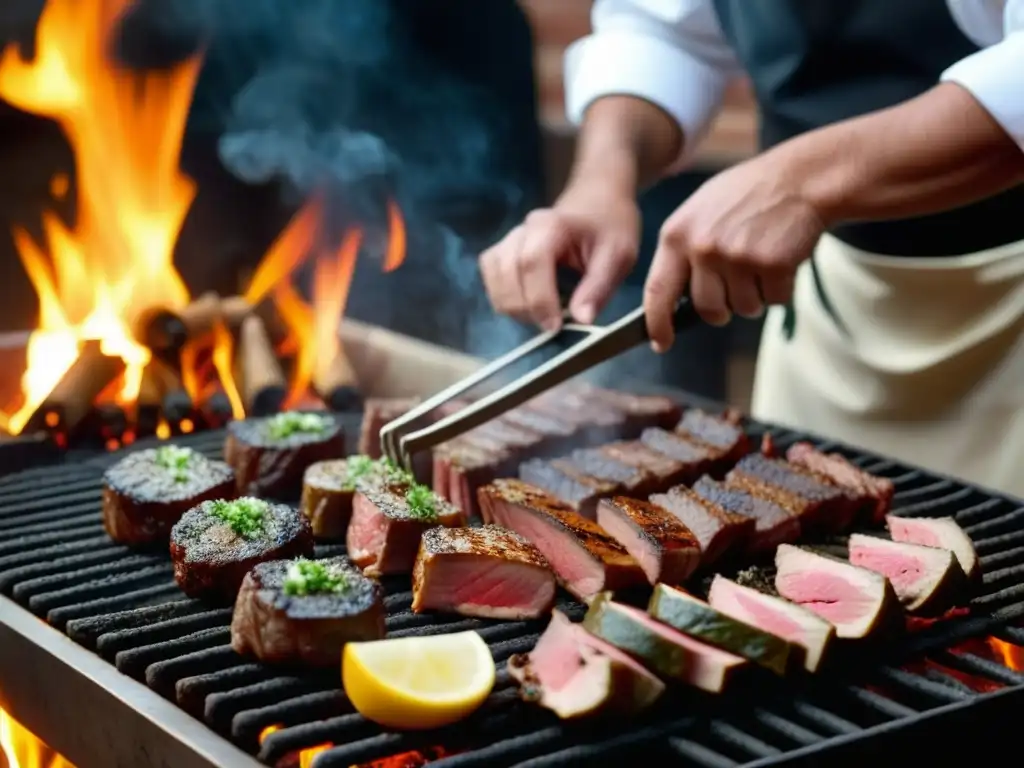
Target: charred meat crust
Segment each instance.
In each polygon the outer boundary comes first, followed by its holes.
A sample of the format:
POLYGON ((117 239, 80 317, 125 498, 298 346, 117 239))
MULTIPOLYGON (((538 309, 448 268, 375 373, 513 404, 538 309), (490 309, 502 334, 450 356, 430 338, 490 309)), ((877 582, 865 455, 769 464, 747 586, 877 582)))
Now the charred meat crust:
POLYGON ((856 466, 843 456, 835 452, 826 454, 807 442, 798 442, 788 449, 786 456, 790 463, 818 472, 858 499, 860 508, 865 512, 864 516, 870 523, 881 523, 889 511, 895 491, 895 485, 891 480, 873 475, 856 466))
POLYGON ((691 549, 700 550, 700 544, 696 537, 682 522, 658 505, 650 502, 626 497, 618 496, 603 500, 602 504, 618 512, 642 538, 661 549, 691 549))
POLYGON ((597 503, 600 498, 609 496, 621 490, 620 484, 600 480, 589 476, 582 472, 570 462, 557 459, 550 461, 535 459, 521 463, 519 469, 520 480, 539 488, 568 504, 576 511, 590 519, 594 518, 597 503))
POLYGON ((381 457, 381 450, 379 434, 381 429, 390 422, 417 407, 420 403, 420 398, 370 398, 364 402, 364 416, 362 421, 358 445, 358 453, 375 459, 381 457))
POLYGON ((230 467, 225 462, 210 460, 195 451, 191 453, 186 471, 176 476, 158 462, 158 449, 148 449, 130 453, 104 472, 103 483, 102 516, 106 531, 113 540, 123 544, 138 545, 166 541, 173 526, 188 509, 206 500, 232 498, 235 494, 235 477, 230 467))
POLYGON ((294 560, 276 560, 257 564, 245 577, 236 602, 231 628, 231 644, 235 651, 243 654, 250 653, 263 661, 271 663, 300 662, 315 666, 333 666, 339 663, 341 650, 347 642, 361 642, 382 639, 386 634, 383 590, 377 582, 366 577, 342 556, 318 561, 344 574, 346 585, 341 592, 309 595, 288 595, 285 590, 285 580, 294 560))
POLYGON ((338 422, 328 416, 326 428, 318 432, 297 432, 285 437, 274 437, 270 430, 271 417, 230 422, 224 449, 225 460, 235 471, 239 494, 275 498, 293 497, 299 493, 306 468, 315 462, 344 457, 344 436, 338 422))
POLYGON ((186 512, 171 531, 170 551, 176 583, 190 597, 211 599, 229 603, 233 601, 247 572, 259 563, 271 560, 313 555, 313 538, 309 520, 290 506, 270 503, 264 517, 264 530, 248 538, 235 532, 230 526, 212 512, 215 501, 206 501, 186 512))
POLYGON ((312 464, 304 472, 301 508, 305 516, 310 520, 314 536, 323 539, 343 539, 352 513, 352 499, 354 491, 349 482, 348 463, 346 459, 333 459, 312 464))

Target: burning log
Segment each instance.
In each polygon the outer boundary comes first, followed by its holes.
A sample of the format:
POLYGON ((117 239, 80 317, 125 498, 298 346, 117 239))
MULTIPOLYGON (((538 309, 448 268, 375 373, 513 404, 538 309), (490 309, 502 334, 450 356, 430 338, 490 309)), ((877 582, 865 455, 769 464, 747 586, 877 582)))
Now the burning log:
POLYGON ((175 371, 163 361, 154 358, 147 366, 143 373, 135 409, 135 427, 137 436, 149 436, 155 434, 162 412, 164 399, 167 394, 181 386, 180 381, 175 371))
POLYGON ((218 428, 223 426, 232 419, 233 415, 231 400, 223 389, 218 388, 203 402, 199 409, 205 425, 210 428, 218 428))
POLYGON ((180 316, 166 309, 153 309, 142 314, 136 323, 134 331, 137 339, 151 350, 155 357, 169 362, 177 360, 182 348, 189 338, 188 328, 180 316))
POLYGON ((268 415, 279 411, 288 393, 286 380, 263 321, 257 315, 250 315, 242 322, 239 334, 236 374, 247 415, 256 416, 268 415))
POLYGON ((92 410, 95 398, 120 375, 125 371, 124 361, 120 358, 106 356, 101 351, 99 341, 87 341, 81 348, 79 356, 56 385, 50 394, 29 419, 27 431, 44 430, 67 433, 75 432, 92 410))
POLYGON ((339 349, 333 360, 319 361, 313 379, 314 389, 330 411, 353 411, 362 408, 362 398, 359 390, 357 377, 344 351, 339 349))
POLYGON ((179 313, 188 338, 193 339, 211 332, 218 321, 223 322, 225 326, 233 332, 237 332, 245 318, 253 312, 253 307, 242 296, 221 297, 215 292, 207 292, 198 297, 179 313))

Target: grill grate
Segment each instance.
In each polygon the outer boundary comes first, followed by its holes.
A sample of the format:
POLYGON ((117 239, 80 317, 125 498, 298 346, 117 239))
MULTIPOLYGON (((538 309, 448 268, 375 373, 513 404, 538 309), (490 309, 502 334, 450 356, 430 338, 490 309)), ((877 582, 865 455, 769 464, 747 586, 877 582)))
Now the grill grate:
MULTIPOLYGON (((716 698, 679 690, 640 723, 615 729, 600 723, 563 724, 538 708, 520 702, 507 672, 500 671, 491 699, 467 722, 443 732, 412 734, 386 733, 353 712, 335 673, 306 673, 263 666, 236 654, 229 648, 230 609, 212 607, 184 598, 175 586, 165 553, 137 553, 111 542, 104 534, 98 513, 101 469, 115 459, 111 455, 77 465, 29 470, 0 481, 0 591, 116 666, 120 672, 142 682, 266 764, 294 765, 298 751, 321 746, 316 768, 347 767, 441 745, 445 751, 430 765, 447 768, 520 765, 539 768, 580 762, 614 764, 642 749, 652 756, 709 768, 786 764, 829 747, 846 748, 987 701, 1024 686, 1024 676, 986 654, 987 635, 1013 645, 1024 645, 1024 629, 1008 626, 1024 615, 1024 509, 1021 504, 933 475, 817 441, 822 448, 844 452, 861 467, 896 481, 895 511, 905 515, 952 515, 975 540, 986 575, 973 615, 924 628, 881 659, 863 661, 841 678, 823 676, 803 682, 763 680, 716 698)), ((486 639, 500 668, 510 655, 532 649, 544 622, 502 622, 413 614, 408 578, 387 578, 388 636, 395 637, 475 629, 486 639)), ((223 434, 212 432, 177 439, 211 456, 219 455, 223 434)), ((776 444, 783 448, 804 436, 773 429, 776 444)), ((581 618, 582 606, 566 601, 560 606, 573 618, 581 618)), ((342 553, 343 546, 318 546, 318 557, 342 553)))

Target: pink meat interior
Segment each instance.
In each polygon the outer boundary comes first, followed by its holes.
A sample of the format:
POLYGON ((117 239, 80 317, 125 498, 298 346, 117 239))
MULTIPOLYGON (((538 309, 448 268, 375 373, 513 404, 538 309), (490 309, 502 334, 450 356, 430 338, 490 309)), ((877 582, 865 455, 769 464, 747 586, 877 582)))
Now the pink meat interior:
POLYGON ((777 584, 780 594, 814 612, 823 618, 834 623, 846 623, 853 622, 874 612, 877 608, 877 600, 843 578, 831 573, 816 570, 791 573, 780 575, 777 584))
POLYGON ((918 524, 912 519, 891 518, 889 525, 894 540, 926 546, 942 547, 942 543, 931 527, 926 524, 918 524))
POLYGON ((737 591, 732 595, 738 607, 750 617, 750 623, 766 631, 788 640, 796 641, 802 638, 804 634, 802 626, 797 622, 784 615, 780 611, 771 609, 763 604, 758 599, 737 591))
POLYGON ((897 592, 901 592, 919 582, 926 568, 925 563, 919 558, 909 554, 865 547, 857 547, 850 550, 850 563, 884 575, 890 580, 897 592))
POLYGON ((662 569, 661 554, 656 544, 648 538, 642 536, 636 528, 619 513, 605 504, 599 504, 597 511, 597 523, 610 535, 621 544, 638 562, 648 579, 653 584, 659 577, 662 569))
POLYGON ((384 546, 387 529, 387 518, 377 509, 375 505, 361 493, 357 493, 353 500, 353 514, 347 534, 347 547, 351 557, 357 559, 372 554, 379 554, 384 546))
POLYGON ((431 567, 429 591, 432 603, 451 605, 476 605, 497 608, 521 608, 532 610, 550 604, 554 589, 554 582, 549 572, 542 568, 484 556, 468 555, 440 557, 431 567))

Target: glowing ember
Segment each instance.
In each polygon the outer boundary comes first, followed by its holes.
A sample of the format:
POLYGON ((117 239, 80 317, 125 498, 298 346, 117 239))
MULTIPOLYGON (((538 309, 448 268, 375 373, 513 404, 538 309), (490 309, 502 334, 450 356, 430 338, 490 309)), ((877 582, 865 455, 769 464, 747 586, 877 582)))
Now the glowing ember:
POLYGON ((244 418, 245 412, 241 395, 234 379, 233 366, 234 357, 233 352, 234 345, 232 336, 223 323, 217 322, 213 331, 213 342, 212 361, 230 403, 233 417, 237 419, 244 418))
POLYGON ((987 642, 997 660, 998 660, 1010 669, 1016 671, 1020 671, 1024 670, 1024 647, 1010 643, 995 637, 988 637, 987 642))
POLYGON ((0 708, 0 764, 6 756, 6 765, 10 768, 75 768, 72 764, 52 750, 27 729, 0 708))
MULTIPOLYGON (((195 193, 195 184, 178 170, 181 143, 200 61, 199 56, 164 72, 133 74, 109 59, 113 31, 129 0, 82 4, 76 0, 49 0, 38 22, 34 60, 26 61, 14 44, 0 53, 0 97, 25 111, 54 119, 63 129, 75 154, 76 223, 71 229, 50 212, 43 214, 44 244, 36 243, 23 228, 12 232, 20 256, 40 302, 39 324, 29 341, 27 369, 22 380, 22 401, 8 413, 7 430, 17 434, 74 361, 84 340, 99 340, 104 354, 121 357, 128 366, 118 400, 134 401, 150 351, 136 341, 131 328, 145 310, 157 306, 180 310, 190 297, 172 262, 174 244, 195 193)), ((68 193, 68 178, 59 176, 51 181, 57 196, 68 193)))

